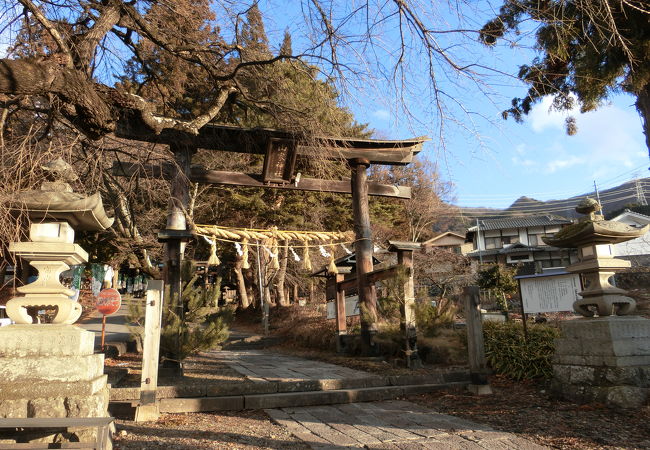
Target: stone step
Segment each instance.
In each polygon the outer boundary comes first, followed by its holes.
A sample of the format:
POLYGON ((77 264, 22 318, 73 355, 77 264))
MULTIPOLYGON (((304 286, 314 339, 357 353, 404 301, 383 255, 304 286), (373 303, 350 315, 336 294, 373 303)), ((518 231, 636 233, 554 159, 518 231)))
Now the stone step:
MULTIPOLYGON (((179 413, 276 408, 368 402, 400 398, 406 396, 442 390, 458 390, 467 387, 469 383, 465 381, 436 384, 415 384, 347 389, 341 389, 317 391, 287 392, 264 394, 238 395, 206 397, 164 398, 160 400, 160 412, 169 413, 179 413)), ((115 417, 129 419, 125 415, 133 414, 137 401, 110 401, 109 412, 115 417)))
MULTIPOLYGON (((157 392, 157 399, 212 397, 247 395, 262 395, 280 393, 297 393, 370 388, 416 385, 441 385, 460 382, 469 383, 470 379, 468 370, 451 370, 428 375, 409 375, 387 376, 370 375, 366 377, 354 378, 290 380, 281 379, 272 381, 262 380, 228 381, 216 384, 206 384, 163 386, 159 386, 157 392)), ((137 401, 140 397, 140 391, 138 387, 127 388, 111 387, 110 392, 110 401, 137 401)))

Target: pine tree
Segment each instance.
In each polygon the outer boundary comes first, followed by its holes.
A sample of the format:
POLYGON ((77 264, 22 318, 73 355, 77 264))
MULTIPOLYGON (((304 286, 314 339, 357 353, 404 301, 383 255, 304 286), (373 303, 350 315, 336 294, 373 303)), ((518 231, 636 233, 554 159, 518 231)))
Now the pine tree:
MULTIPOLYGON (((148 39, 141 39, 136 46, 137 54, 125 63, 125 75, 120 78, 120 87, 154 101, 159 113, 169 117, 189 118, 199 114, 217 93, 219 86, 209 80, 198 64, 190 62, 180 56, 166 51, 148 39)), ((178 0, 172 4, 154 3, 145 15, 147 19, 155 23, 164 23, 169 25, 160 31, 165 33, 167 39, 179 46, 190 43, 199 44, 208 50, 225 46, 218 29, 211 24, 216 18, 211 9, 209 0, 178 0)))
MULTIPOLYGON (((191 261, 185 261, 182 272, 183 284, 180 303, 177 295, 169 299, 169 287, 165 288, 161 326, 161 341, 160 345, 162 359, 180 363, 189 356, 212 349, 227 339, 229 334, 228 327, 233 317, 232 308, 217 308, 221 292, 221 278, 219 277, 211 288, 205 288, 197 284, 198 275, 192 275, 193 267, 191 261)), ((144 320, 145 312, 141 301, 135 299, 129 303, 128 326, 131 335, 142 342, 144 335, 144 320)))
POLYGON ((268 38, 266 33, 262 15, 256 2, 246 11, 246 20, 241 27, 241 32, 238 38, 239 43, 243 48, 241 55, 243 61, 270 59, 273 55, 269 48, 268 38))

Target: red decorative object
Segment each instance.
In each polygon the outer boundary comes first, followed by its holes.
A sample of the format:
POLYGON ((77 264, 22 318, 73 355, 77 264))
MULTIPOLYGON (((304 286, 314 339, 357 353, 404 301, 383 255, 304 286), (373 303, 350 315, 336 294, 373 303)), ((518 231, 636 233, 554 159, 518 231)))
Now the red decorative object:
POLYGON ((99 293, 96 302, 96 308, 99 312, 105 316, 110 315, 116 312, 120 309, 121 303, 121 295, 117 290, 112 288, 104 289, 99 293))

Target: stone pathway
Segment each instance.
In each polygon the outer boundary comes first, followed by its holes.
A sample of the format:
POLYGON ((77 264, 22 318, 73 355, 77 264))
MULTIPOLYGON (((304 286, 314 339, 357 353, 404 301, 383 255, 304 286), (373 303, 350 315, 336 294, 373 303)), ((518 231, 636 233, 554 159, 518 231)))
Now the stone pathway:
POLYGON ((323 362, 284 355, 270 352, 266 350, 250 350, 238 351, 227 350, 207 352, 217 363, 225 364, 251 380, 256 381, 289 381, 354 379, 369 378, 369 373, 323 362))
POLYGON ((295 436, 315 449, 335 449, 361 447, 372 449, 513 449, 535 450, 547 448, 510 433, 497 431, 487 426, 436 412, 407 401, 382 401, 384 402, 359 403, 325 406, 312 406, 264 410, 277 423, 284 426, 295 436))

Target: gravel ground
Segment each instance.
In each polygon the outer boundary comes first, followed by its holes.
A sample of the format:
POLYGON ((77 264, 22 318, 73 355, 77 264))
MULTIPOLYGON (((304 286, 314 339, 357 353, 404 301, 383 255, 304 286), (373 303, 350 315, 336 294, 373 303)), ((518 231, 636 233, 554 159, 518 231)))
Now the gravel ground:
POLYGON ((633 449, 650 448, 650 405, 638 410, 616 411, 599 404, 581 405, 551 398, 545 385, 533 382, 514 382, 494 376, 491 381, 494 394, 489 396, 476 396, 466 392, 439 392, 410 397, 409 400, 440 412, 487 424, 499 430, 511 432, 546 446, 563 449, 633 449))
POLYGON ((294 437, 283 427, 272 423, 263 411, 239 411, 237 412, 176 414, 165 414, 156 422, 140 424, 128 421, 116 421, 117 432, 114 438, 114 448, 118 450, 161 449, 187 450, 194 449, 306 449, 311 448, 294 437))

